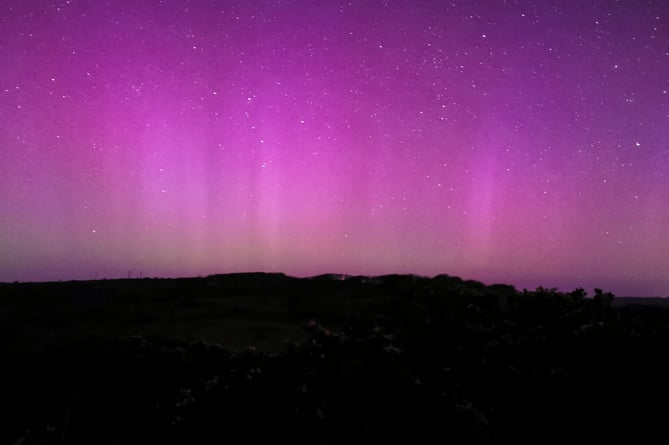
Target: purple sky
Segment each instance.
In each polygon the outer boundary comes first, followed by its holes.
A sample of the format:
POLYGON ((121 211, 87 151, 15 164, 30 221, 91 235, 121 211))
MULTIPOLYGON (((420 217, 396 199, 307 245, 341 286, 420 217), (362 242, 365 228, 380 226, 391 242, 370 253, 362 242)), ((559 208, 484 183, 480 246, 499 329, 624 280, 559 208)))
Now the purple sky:
POLYGON ((147 276, 186 276, 243 271, 278 271, 301 277, 327 272, 373 275, 387 273, 446 274, 525 287, 602 288, 620 295, 669 295, 669 2, 646 0, 543 1, 333 0, 216 1, 212 0, 69 1, 1 0, 0 13, 0 281, 58 280, 147 276))

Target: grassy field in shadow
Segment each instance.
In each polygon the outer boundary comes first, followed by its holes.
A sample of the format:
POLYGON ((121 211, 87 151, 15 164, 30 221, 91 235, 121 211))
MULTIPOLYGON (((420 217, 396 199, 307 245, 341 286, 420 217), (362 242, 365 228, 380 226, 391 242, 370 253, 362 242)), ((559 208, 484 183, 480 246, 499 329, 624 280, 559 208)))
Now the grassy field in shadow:
POLYGON ((589 443, 616 439, 648 444, 661 431, 669 400, 669 310, 661 306, 621 304, 611 294, 599 291, 590 299, 581 288, 567 294, 543 287, 528 293, 503 284, 490 286, 445 275, 429 278, 407 275, 372 277, 328 275, 306 279, 259 273, 222 275, 188 279, 109 280, 81 282, 0 284, 0 346, 3 358, 0 385, 3 424, 0 442, 17 444, 214 443, 239 437, 255 442, 287 438, 300 443, 384 442, 401 443, 434 437, 459 443, 589 443))

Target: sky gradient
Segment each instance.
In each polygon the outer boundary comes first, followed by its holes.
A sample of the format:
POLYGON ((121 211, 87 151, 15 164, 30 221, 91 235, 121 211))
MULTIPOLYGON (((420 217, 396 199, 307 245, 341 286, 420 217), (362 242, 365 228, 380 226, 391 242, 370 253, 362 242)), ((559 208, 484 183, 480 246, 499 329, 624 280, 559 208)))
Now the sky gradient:
POLYGON ((565 289, 601 287, 618 295, 669 295, 669 2, 633 0, 565 1, 312 0, 238 1, 193 0, 85 1, 1 0, 0 5, 0 219, 0 281, 31 281, 153 276, 191 276, 244 271, 276 271, 302 277, 326 272, 372 275, 389 273, 446 274, 531 289, 541 286, 565 289))

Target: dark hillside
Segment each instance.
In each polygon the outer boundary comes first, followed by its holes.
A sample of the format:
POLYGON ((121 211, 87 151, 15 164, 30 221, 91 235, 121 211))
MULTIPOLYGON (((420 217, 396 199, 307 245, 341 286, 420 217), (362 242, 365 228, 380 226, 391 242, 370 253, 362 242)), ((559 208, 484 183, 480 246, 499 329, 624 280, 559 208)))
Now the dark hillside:
POLYGON ((436 436, 439 441, 476 444, 557 444, 618 442, 649 443, 661 435, 669 404, 669 310, 657 304, 619 304, 613 295, 599 290, 589 298, 581 288, 567 294, 543 288, 528 293, 500 283, 490 286, 445 275, 429 278, 410 275, 367 277, 329 274, 302 280, 280 274, 232 274, 189 279, 157 279, 48 283, 0 284, 0 346, 3 357, 0 385, 3 424, 0 442, 20 444, 141 444, 218 443, 238 437, 255 442, 286 438, 302 443, 420 442, 436 436))

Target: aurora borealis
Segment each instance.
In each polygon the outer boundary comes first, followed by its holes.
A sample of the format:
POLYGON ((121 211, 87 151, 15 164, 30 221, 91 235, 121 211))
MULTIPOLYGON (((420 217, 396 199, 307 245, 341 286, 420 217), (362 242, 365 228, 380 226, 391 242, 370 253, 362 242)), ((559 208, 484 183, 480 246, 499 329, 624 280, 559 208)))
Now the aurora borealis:
POLYGON ((525 287, 602 288, 620 295, 669 295, 669 3, 658 0, 539 1, 505 0, 439 1, 192 0, 86 1, 0 0, 0 277, 0 281, 31 281, 153 276, 186 276, 245 271, 276 271, 302 277, 327 272, 372 275, 389 273, 446 274, 525 287))

